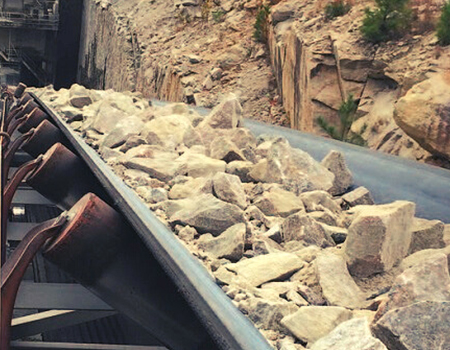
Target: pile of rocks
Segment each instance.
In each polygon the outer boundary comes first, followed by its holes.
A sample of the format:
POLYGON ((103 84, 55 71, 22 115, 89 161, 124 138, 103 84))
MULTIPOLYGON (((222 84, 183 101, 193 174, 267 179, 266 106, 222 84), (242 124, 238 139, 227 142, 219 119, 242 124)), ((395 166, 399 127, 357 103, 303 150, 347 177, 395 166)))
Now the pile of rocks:
POLYGON ((236 306, 253 321, 275 348, 286 350, 309 348, 316 350, 407 349, 450 349, 450 224, 415 218, 415 203, 403 201, 375 206, 369 191, 362 187, 354 189, 351 176, 341 153, 331 152, 320 164, 303 151, 291 147, 286 139, 274 136, 255 137, 241 125, 242 109, 235 97, 229 96, 204 118, 183 104, 151 106, 137 94, 121 94, 110 91, 89 91, 76 85, 70 90, 55 91, 50 88, 39 91, 42 99, 64 115, 67 119, 141 197, 155 213, 201 261, 236 306))

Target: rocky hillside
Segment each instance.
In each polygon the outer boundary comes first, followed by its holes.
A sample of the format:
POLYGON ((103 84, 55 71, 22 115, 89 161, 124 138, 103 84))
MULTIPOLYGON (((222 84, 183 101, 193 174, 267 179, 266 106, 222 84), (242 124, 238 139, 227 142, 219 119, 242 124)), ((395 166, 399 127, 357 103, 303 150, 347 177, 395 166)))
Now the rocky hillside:
POLYGON ((371 1, 356 1, 348 13, 332 20, 325 19, 325 1, 299 0, 268 1, 271 13, 268 19, 267 46, 253 39, 254 25, 262 2, 254 0, 154 0, 150 1, 130 0, 89 0, 89 14, 84 24, 86 38, 83 44, 80 81, 90 87, 141 91, 145 96, 172 101, 183 101, 200 106, 214 107, 223 95, 232 92, 239 97, 246 115, 252 118, 326 135, 317 123, 318 116, 339 129, 340 123, 337 111, 344 97, 352 93, 357 104, 357 120, 351 128, 354 133, 362 136, 369 147, 392 154, 443 166, 448 166, 449 152, 449 83, 445 73, 450 70, 450 47, 438 47, 436 36, 430 25, 438 17, 442 0, 424 2, 412 0, 413 13, 416 17, 409 33, 399 40, 374 45, 363 40, 359 29, 367 6, 375 6, 371 1), (412 114, 404 110, 414 110, 414 104, 424 104, 410 88, 423 82, 417 89, 439 86, 439 99, 424 102, 428 105, 419 113, 412 114), (397 110, 397 101, 407 101, 397 110))
POLYGON ((92 91, 76 85, 69 90, 42 89, 36 92, 42 99, 65 117, 67 121, 111 166, 201 262, 238 308, 258 327, 276 350, 359 350, 363 349, 392 350, 450 349, 450 226, 436 220, 426 220, 415 217, 415 203, 402 201, 381 205, 375 205, 369 191, 362 187, 351 190, 352 177, 341 154, 332 150, 319 164, 302 150, 294 148, 284 139, 274 135, 256 137, 240 125, 244 113, 235 95, 228 96, 204 118, 184 104, 171 104, 160 107, 150 106, 140 93, 119 93, 112 91, 92 91))

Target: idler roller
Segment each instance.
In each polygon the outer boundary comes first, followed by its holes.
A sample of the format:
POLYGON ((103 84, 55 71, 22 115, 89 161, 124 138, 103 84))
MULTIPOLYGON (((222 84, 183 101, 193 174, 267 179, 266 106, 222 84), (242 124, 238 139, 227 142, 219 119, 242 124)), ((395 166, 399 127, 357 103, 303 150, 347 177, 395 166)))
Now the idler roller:
POLYGON ((29 175, 26 181, 32 187, 44 196, 65 210, 70 208, 87 193, 91 192, 96 194, 106 200, 107 195, 87 166, 81 160, 81 159, 60 143, 54 145, 44 154, 42 163, 34 172, 29 175))
POLYGON ((21 105, 25 105, 27 102, 32 101, 33 101, 33 99, 31 95, 25 92, 22 96, 18 102, 19 107, 21 105))
POLYGON ((43 111, 38 107, 34 107, 29 113, 29 115, 25 122, 18 128, 19 132, 24 133, 28 132, 30 129, 35 128, 44 120, 48 120, 49 116, 43 111))
POLYGON ((34 157, 36 157, 47 152, 55 143, 67 144, 64 136, 59 129, 47 120, 43 120, 35 129, 33 135, 22 145, 22 149, 29 154, 34 157))
POLYGON ((58 236, 48 242, 43 251, 43 256, 64 270, 114 308, 139 323, 164 344, 173 350, 218 349, 192 310, 181 296, 177 288, 120 214, 96 196, 88 193, 67 214, 68 220, 58 236))
POLYGON ((21 83, 19 83, 19 84, 15 90, 14 92, 14 96, 16 99, 20 99, 24 93, 27 87, 25 84, 21 83))

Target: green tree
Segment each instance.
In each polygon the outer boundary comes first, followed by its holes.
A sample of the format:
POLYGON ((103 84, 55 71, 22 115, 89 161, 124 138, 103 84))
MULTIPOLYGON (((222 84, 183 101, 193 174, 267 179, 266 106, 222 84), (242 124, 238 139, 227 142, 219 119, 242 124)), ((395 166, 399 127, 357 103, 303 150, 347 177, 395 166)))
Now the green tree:
POLYGON ((410 26, 412 13, 408 5, 409 0, 376 0, 377 8, 373 10, 366 8, 361 31, 364 38, 369 41, 375 43, 382 42, 397 37, 407 30, 410 26))
POLYGON ((450 0, 444 4, 439 22, 437 26, 437 35, 440 45, 450 45, 450 0))
MULTIPOLYGON (((351 127, 355 119, 355 117, 358 106, 351 93, 347 99, 342 102, 338 111, 338 114, 340 118, 341 125, 339 130, 329 124, 321 115, 317 120, 318 125, 331 137, 334 139, 362 146, 366 146, 366 142, 360 134, 352 133, 351 131, 351 127)), ((362 134, 365 128, 363 128, 362 134)))
POLYGON ((262 5, 258 11, 257 13, 255 22, 254 27, 253 37, 258 41, 263 42, 261 43, 266 43, 268 38, 268 32, 269 26, 268 19, 270 12, 270 6, 268 5, 262 5))
POLYGON ((325 17, 330 20, 331 20, 337 17, 342 16, 349 12, 351 8, 351 7, 350 3, 346 2, 343 0, 334 0, 330 2, 325 6, 325 17))

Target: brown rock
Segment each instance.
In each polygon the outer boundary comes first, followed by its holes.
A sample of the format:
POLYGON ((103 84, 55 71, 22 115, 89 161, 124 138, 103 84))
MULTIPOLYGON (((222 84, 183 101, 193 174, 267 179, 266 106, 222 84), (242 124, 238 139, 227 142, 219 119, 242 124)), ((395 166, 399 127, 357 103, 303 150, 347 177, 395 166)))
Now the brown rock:
POLYGON ((206 124, 213 128, 230 129, 238 127, 241 122, 242 116, 242 108, 236 96, 231 93, 229 96, 211 111, 210 113, 200 125, 200 127, 206 124))
POLYGON ((369 190, 364 187, 358 187, 358 188, 342 196, 343 201, 350 207, 353 207, 359 205, 370 205, 374 204, 374 201, 369 191, 369 190))
POLYGON ((213 190, 215 195, 220 199, 226 202, 236 205, 242 209, 245 209, 247 206, 247 197, 243 189, 242 184, 240 180, 237 176, 224 173, 216 173, 213 178, 213 190))
POLYGON ((198 244, 199 248, 216 258, 224 258, 233 262, 238 261, 242 258, 244 251, 244 245, 246 230, 245 224, 241 223, 230 227, 218 237, 216 238, 210 235, 202 235, 198 244))
POLYGON ((322 160, 321 164, 336 176, 335 177, 332 189, 330 189, 330 193, 334 195, 339 195, 344 193, 353 183, 353 178, 351 173, 347 167, 345 161, 344 157, 341 152, 332 151, 322 160))
POLYGON ((334 246, 334 242, 326 236, 324 229, 316 222, 305 214, 297 213, 286 218, 282 225, 282 232, 283 240, 286 242, 293 240, 301 241, 305 243, 305 245, 316 245, 320 247, 334 246))
POLYGON ((276 187, 272 187, 269 191, 264 192, 263 194, 259 196, 254 199, 253 204, 261 210, 265 215, 274 216, 279 215, 283 217, 286 217, 294 213, 305 210, 302 202, 300 198, 293 193, 276 187))

